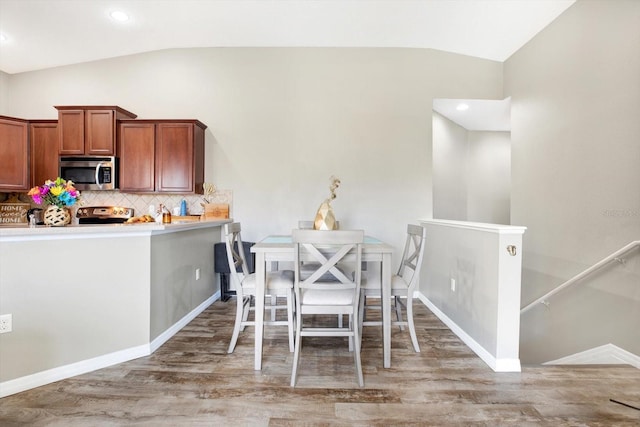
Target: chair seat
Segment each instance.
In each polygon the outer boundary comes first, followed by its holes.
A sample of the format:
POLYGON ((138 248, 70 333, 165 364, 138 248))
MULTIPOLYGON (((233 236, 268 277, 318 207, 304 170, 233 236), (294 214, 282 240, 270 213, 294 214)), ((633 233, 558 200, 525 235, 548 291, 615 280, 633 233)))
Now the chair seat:
MULTIPOLYGON (((266 289, 265 293, 268 294, 268 290, 278 290, 291 289, 293 288, 294 272, 290 270, 283 270, 279 271, 269 272, 266 275, 266 289)), ((256 284, 256 276, 254 272, 245 277, 242 283, 242 288, 248 291, 255 290, 256 284)))
MULTIPOLYGON (((375 274, 376 275, 366 276, 363 273, 361 285, 361 289, 364 289, 368 291, 372 291, 377 290, 379 293, 381 290, 381 284, 379 275, 375 274)), ((409 287, 408 283, 400 276, 394 274, 391 279, 391 288, 392 292, 401 290, 403 291, 407 291, 409 287)))
POLYGON ((328 305, 332 306, 339 305, 352 305, 354 302, 354 294, 353 290, 346 289, 342 290, 332 290, 330 291, 314 289, 302 289, 300 293, 301 303, 303 305, 315 305, 313 306, 328 305))

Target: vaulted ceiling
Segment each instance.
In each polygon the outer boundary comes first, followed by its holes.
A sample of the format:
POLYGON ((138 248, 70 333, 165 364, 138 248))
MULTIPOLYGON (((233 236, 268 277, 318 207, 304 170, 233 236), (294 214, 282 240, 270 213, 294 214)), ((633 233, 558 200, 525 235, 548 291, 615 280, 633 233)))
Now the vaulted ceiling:
POLYGON ((576 0, 0 0, 0 70, 11 74, 161 49, 191 47, 387 47, 430 48, 503 62, 570 6, 576 0), (130 18, 124 22, 114 21, 109 14, 116 10, 124 11, 130 18))

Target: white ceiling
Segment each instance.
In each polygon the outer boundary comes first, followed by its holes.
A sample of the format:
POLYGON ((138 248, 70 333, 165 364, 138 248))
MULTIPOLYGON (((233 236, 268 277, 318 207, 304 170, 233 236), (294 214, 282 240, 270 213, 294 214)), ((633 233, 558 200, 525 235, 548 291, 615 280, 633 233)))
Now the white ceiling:
POLYGON ((7 38, 0 42, 0 70, 11 74, 167 48, 198 47, 281 47, 290 46, 313 47, 387 47, 430 48, 498 61, 504 61, 576 1, 573 0, 255 0, 0 0, 0 33, 7 38), (108 14, 116 8, 126 12, 132 17, 126 23, 115 23, 108 14))
POLYGON ((468 130, 475 131, 510 131, 510 98, 502 100, 460 99, 433 99, 433 109, 450 120, 468 130), (462 111, 456 109, 461 104, 466 104, 469 109, 462 111))
MULTIPOLYGON (((430 48, 503 62, 576 1, 574 0, 0 0, 0 33, 7 39, 0 42, 0 70, 12 74, 168 48, 206 47, 369 47, 430 48), (114 22, 109 15, 114 9, 129 13, 130 19, 123 23, 114 22)), ((434 110, 469 130, 509 130, 509 100, 441 100, 434 100, 434 110), (462 113, 455 108, 462 101, 471 107, 462 113)))

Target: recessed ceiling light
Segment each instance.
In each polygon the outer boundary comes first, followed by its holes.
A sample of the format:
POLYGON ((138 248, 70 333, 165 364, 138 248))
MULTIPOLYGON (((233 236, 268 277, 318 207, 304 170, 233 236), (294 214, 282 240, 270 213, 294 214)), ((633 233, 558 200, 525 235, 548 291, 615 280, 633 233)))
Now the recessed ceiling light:
POLYGON ((456 108, 459 111, 464 111, 468 109, 469 107, 469 105, 464 103, 460 103, 462 104, 458 104, 456 108))
POLYGON ((125 13, 121 11, 115 10, 117 11, 112 11, 110 14, 111 18, 119 22, 124 22, 128 20, 129 18, 129 16, 125 13))
POLYGON ((3 34, 0 34, 0 42, 2 42, 7 41, 7 37, 3 34))

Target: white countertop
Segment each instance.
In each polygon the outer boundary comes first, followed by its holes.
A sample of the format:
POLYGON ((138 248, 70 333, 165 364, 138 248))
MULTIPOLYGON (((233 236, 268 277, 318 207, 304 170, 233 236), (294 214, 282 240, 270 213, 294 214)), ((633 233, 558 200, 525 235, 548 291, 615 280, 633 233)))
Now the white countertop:
POLYGON ((61 227, 54 227, 42 225, 30 227, 26 224, 21 226, 0 226, 0 242, 36 240, 67 239, 130 236, 150 235, 179 232, 211 227, 221 226, 232 221, 232 219, 210 221, 193 221, 179 222, 167 224, 149 223, 111 224, 72 224, 61 227))

